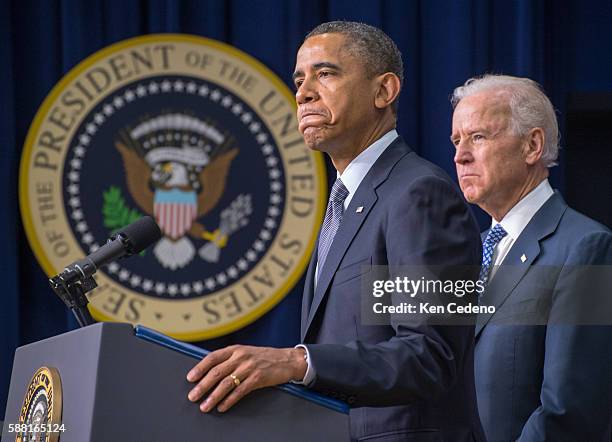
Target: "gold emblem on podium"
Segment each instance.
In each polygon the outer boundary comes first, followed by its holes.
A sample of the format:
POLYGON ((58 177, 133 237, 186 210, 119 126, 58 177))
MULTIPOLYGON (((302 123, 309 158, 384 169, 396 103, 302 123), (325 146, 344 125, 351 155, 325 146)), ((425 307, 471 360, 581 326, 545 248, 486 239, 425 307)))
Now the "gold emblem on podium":
POLYGON ((16 437, 16 442, 36 441, 57 442, 61 431, 62 397, 61 379, 57 368, 43 366, 37 370, 28 385, 19 417, 19 431, 16 437))

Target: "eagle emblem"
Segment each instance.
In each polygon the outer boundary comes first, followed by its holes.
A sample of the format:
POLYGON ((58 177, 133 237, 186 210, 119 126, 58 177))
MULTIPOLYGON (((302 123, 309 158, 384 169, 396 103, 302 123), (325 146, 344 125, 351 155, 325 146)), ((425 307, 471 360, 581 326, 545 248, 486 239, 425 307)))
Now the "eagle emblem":
POLYGON ((153 250, 155 256, 163 267, 173 270, 184 267, 193 260, 197 252, 202 259, 209 262, 218 262, 222 247, 226 246, 231 234, 248 224, 249 216, 252 211, 250 194, 240 194, 222 213, 219 227, 211 231, 207 230, 201 220, 217 206, 224 192, 231 163, 239 152, 233 137, 223 133, 210 123, 184 113, 166 113, 143 121, 134 127, 122 130, 114 144, 122 157, 127 187, 135 202, 143 212, 155 217, 164 235, 153 250), (197 251, 192 240, 206 240, 205 244, 197 251))

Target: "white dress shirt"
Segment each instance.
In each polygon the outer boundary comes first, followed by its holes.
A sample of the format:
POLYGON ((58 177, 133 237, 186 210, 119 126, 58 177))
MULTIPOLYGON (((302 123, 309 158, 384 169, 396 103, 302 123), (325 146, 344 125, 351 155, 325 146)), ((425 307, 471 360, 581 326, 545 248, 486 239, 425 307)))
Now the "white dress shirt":
MULTIPOLYGON (((361 152, 357 157, 353 159, 345 169, 342 174, 337 173, 337 177, 340 177, 343 183, 348 191, 348 195, 344 201, 344 211, 348 208, 351 200, 366 175, 379 157, 386 149, 398 136, 397 130, 392 129, 361 152)), ((314 381, 316 374, 315 368, 310 360, 310 355, 306 346, 300 344, 295 348, 304 348, 306 352, 307 370, 303 380, 301 381, 291 381, 294 383, 308 385, 314 381)), ((316 288, 316 284, 318 277, 318 263, 315 271, 313 288, 316 288)))
POLYGON ((507 234, 497 245, 494 251, 493 260, 493 267, 491 271, 490 279, 492 279, 496 272, 499 265, 501 265, 507 255, 513 244, 530 221, 537 212, 554 193, 554 192, 546 178, 541 183, 515 205, 504 217, 500 222, 492 219, 491 229, 497 224, 501 224, 507 234))
POLYGON ((347 209, 351 200, 358 188, 360 184, 375 162, 386 149, 398 136, 397 130, 393 129, 384 135, 360 153, 356 158, 351 161, 342 174, 337 173, 337 177, 341 178, 343 183, 349 192, 347 197, 344 202, 344 209, 347 209))

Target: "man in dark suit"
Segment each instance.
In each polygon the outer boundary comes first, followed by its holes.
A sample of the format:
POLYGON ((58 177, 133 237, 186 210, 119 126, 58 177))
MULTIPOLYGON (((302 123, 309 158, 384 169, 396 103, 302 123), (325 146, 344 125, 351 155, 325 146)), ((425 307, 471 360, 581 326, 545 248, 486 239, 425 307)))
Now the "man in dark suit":
POLYGON ((359 23, 335 22, 320 25, 307 36, 298 53, 294 76, 300 130, 308 147, 327 153, 338 172, 316 248, 307 273, 302 312, 302 345, 292 349, 270 349, 236 346, 211 353, 188 374, 189 381, 198 382, 189 396, 195 402, 212 390, 201 409, 208 411, 219 402, 223 412, 251 390, 292 380, 351 404, 351 435, 353 439, 396 441, 403 440, 477 440, 482 436, 476 408, 473 374, 473 326, 438 326, 430 324, 426 315, 417 320, 366 326, 361 316, 361 279, 375 266, 439 266, 441 273, 454 266, 480 264, 480 242, 477 226, 457 187, 443 171, 416 155, 395 132, 397 101, 403 78, 402 58, 395 44, 379 29, 359 23))
POLYGON ((479 412, 487 439, 491 441, 609 441, 612 410, 612 328, 604 325, 610 323, 610 274, 602 265, 612 264, 612 235, 609 229, 568 207, 559 193, 553 191, 548 182, 548 168, 556 164, 558 149, 558 129, 554 108, 537 83, 528 79, 505 76, 487 75, 471 79, 455 90, 452 99, 454 110, 451 140, 456 148, 455 161, 460 185, 467 200, 478 205, 492 217, 492 227, 483 234, 483 265, 480 277, 487 285, 479 304, 494 306, 496 312, 478 315, 476 330, 475 375, 479 412))

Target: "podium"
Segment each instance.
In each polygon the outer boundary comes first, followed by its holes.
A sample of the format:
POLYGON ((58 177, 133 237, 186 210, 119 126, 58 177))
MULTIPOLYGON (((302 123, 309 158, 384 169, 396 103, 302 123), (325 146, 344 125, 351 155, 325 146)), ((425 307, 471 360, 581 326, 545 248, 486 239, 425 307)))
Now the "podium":
POLYGON ((119 323, 99 323, 18 348, 15 355, 2 437, 2 441, 14 441, 17 433, 9 431, 9 424, 18 424, 20 411, 32 376, 42 366, 56 368, 61 380, 61 421, 66 431, 58 433, 60 442, 107 441, 284 441, 349 440, 348 407, 343 403, 317 394, 297 385, 286 385, 254 391, 226 413, 201 413, 197 404, 188 401, 187 395, 193 385, 185 379, 186 374, 205 353, 201 348, 179 342, 148 329, 119 323))

